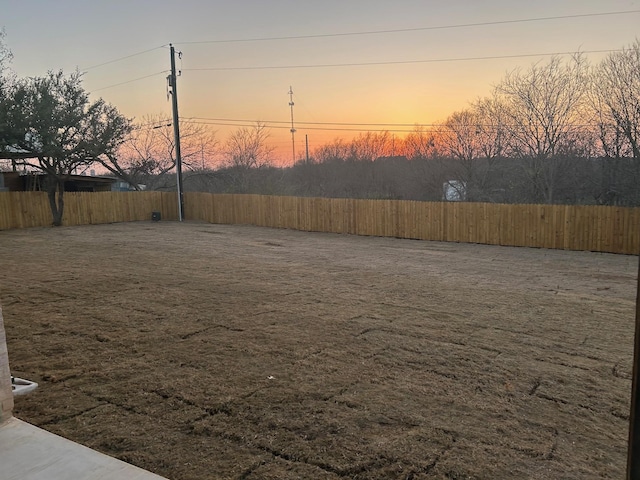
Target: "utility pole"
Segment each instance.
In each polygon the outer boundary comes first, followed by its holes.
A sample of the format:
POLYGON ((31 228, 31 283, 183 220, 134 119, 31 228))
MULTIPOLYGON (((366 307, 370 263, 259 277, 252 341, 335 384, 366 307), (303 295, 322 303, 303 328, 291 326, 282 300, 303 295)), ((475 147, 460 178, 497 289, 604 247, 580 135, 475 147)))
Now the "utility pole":
MULTIPOLYGON (((182 165, 180 139, 177 92, 177 78, 175 62, 175 50, 172 44, 170 44, 170 50, 171 72, 168 78, 170 89, 171 87, 173 121, 176 160, 177 191, 178 195, 178 211, 179 221, 182 222, 184 218, 184 203, 182 177, 182 165)), ((180 51, 178 54, 180 58, 182 54, 180 51)))
POLYGON ((309 151, 308 136, 309 135, 305 134, 305 138, 306 154, 306 162, 308 165, 309 161, 309 151))
POLYGON ((292 137, 292 160, 295 165, 295 134, 296 130, 294 127, 294 123, 293 108, 294 104, 293 99, 293 93, 291 85, 288 93, 290 97, 290 100, 289 104, 291 113, 291 129, 290 129, 292 137))

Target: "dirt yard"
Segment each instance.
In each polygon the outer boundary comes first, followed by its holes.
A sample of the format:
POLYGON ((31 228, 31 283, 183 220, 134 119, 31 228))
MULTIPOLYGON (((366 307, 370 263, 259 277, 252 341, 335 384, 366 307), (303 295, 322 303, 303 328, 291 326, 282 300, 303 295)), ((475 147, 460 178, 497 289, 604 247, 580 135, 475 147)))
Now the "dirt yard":
POLYGON ((0 231, 0 292, 13 374, 39 382, 36 393, 16 399, 16 417, 172 479, 516 479, 579 479, 622 478, 625 472, 637 257, 590 253, 399 240, 196 223, 142 223, 0 231))

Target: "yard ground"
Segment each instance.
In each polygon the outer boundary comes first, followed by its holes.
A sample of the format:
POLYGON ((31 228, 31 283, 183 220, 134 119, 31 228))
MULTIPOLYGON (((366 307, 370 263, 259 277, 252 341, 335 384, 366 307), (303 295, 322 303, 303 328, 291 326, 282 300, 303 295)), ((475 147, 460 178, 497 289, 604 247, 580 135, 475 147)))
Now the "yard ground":
POLYGON ((430 242, 193 223, 142 223, 0 231, 0 293, 13 375, 40 382, 37 392, 16 400, 16 417, 172 479, 464 479, 579 479, 622 478, 625 472, 637 257, 604 254, 430 242))

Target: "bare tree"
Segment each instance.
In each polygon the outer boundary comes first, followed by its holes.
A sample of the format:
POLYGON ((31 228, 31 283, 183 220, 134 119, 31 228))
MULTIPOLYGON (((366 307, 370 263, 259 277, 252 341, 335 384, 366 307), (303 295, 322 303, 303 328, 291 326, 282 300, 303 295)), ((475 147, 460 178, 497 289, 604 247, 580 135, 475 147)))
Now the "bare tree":
POLYGON ((592 106, 592 114, 589 118, 594 126, 594 133, 597 138, 600 154, 606 158, 617 159, 622 158, 633 157, 633 152, 632 145, 624 131, 613 116, 607 104, 611 100, 603 94, 602 85, 596 85, 598 73, 602 73, 596 71, 594 77, 594 85, 591 98, 592 106))
POLYGON ((479 117, 476 112, 470 109, 452 113, 442 125, 442 129, 439 140, 446 154, 456 160, 455 178, 456 182, 452 185, 461 185, 460 197, 470 201, 475 201, 481 196, 482 188, 477 179, 477 161, 481 154, 482 150, 479 127, 479 117))
MULTIPOLYGON (((620 52, 613 52, 601 62, 595 72, 593 85, 597 104, 599 108, 603 125, 607 125, 613 132, 613 139, 619 141, 618 134, 621 134, 628 144, 631 154, 635 160, 640 160, 640 40, 636 40, 631 46, 625 48, 620 52)), ((616 144, 604 146, 608 151, 620 149, 616 144)))
MULTIPOLYGON (((121 147, 115 156, 108 158, 103 162, 103 166, 113 174, 127 182, 136 190, 141 189, 141 185, 145 184, 147 189, 172 188, 173 184, 167 179, 166 174, 174 169, 176 165, 175 142, 171 120, 167 120, 164 116, 160 115, 146 116, 135 126, 127 140, 121 147)), ((182 163, 184 168, 192 171, 212 168, 215 164, 218 144, 215 131, 210 130, 208 126, 187 120, 180 121, 180 138, 182 163)))
POLYGON ((394 140, 391 134, 387 131, 381 132, 366 132, 360 134, 352 140, 350 147, 350 158, 356 161, 373 161, 379 158, 391 156, 393 148, 392 145, 394 140))
POLYGON ((602 180, 601 199, 603 203, 619 203, 625 197, 635 203, 640 199, 637 186, 640 176, 640 39, 619 52, 612 52, 594 69, 592 79, 592 105, 596 122, 600 144, 605 157, 602 166, 602 180))
POLYGON ((525 160, 527 176, 532 187, 533 200, 552 203, 555 195, 555 185, 561 170, 562 158, 571 155, 576 136, 580 133, 580 125, 583 121, 588 67, 583 55, 577 54, 565 63, 558 57, 554 57, 546 64, 535 64, 528 70, 524 71, 517 69, 508 74, 498 86, 496 92, 505 106, 505 112, 509 122, 509 150, 511 155, 525 160))
POLYGON ((259 122, 253 127, 242 127, 231 133, 224 143, 222 149, 223 161, 227 168, 225 174, 228 180, 230 191, 240 193, 248 192, 252 176, 259 170, 265 169, 271 165, 274 148, 268 144, 269 132, 266 126, 259 122))
MULTIPOLYGON (((219 151, 219 141, 217 138, 217 131, 213 130, 208 126, 185 118, 180 125, 181 149, 181 154, 183 165, 189 170, 195 171, 210 170, 220 166, 219 151)), ((165 143, 173 142, 173 133, 171 133, 167 139, 168 132, 165 128, 162 134, 165 143)), ((171 151, 173 153, 175 146, 171 151)))
POLYGON ((443 200, 443 185, 451 177, 445 157, 444 148, 440 139, 441 129, 431 128, 426 128, 422 125, 415 125, 414 130, 405 137, 401 149, 402 155, 409 160, 408 167, 409 173, 417 182, 420 193, 414 194, 414 198, 436 201, 443 200))
POLYGON ((441 157, 442 153, 439 149, 437 138, 437 133, 431 130, 427 130, 423 125, 416 125, 413 131, 405 137, 401 151, 404 156, 410 160, 419 159, 431 159, 441 157))
POLYGON ((245 169, 265 167, 271 165, 274 148, 268 145, 267 141, 270 135, 266 126, 258 121, 253 128, 243 127, 231 133, 224 144, 223 153, 225 160, 227 166, 245 169))
POLYGON ((312 157, 316 163, 327 163, 339 161, 343 162, 349 159, 350 155, 350 144, 346 142, 341 138, 336 138, 330 143, 322 145, 314 150, 312 157))
POLYGON ((495 162, 504 155, 508 137, 504 106, 496 96, 477 100, 467 109, 452 114, 441 127, 437 140, 441 145, 441 149, 454 160, 454 168, 455 179, 464 186, 464 197, 470 201, 493 201, 493 194, 488 181, 492 174, 495 162))
POLYGON ((465 109, 454 113, 449 116, 442 126, 442 131, 439 140, 446 149, 446 153, 465 162, 470 162, 480 156, 481 148, 479 140, 479 119, 477 113, 469 109, 465 109))
POLYGON ((478 100, 472 104, 472 108, 476 115, 478 123, 476 133, 482 157, 488 160, 494 160, 504 156, 509 142, 509 133, 507 112, 504 103, 495 95, 491 97, 486 97, 478 100))

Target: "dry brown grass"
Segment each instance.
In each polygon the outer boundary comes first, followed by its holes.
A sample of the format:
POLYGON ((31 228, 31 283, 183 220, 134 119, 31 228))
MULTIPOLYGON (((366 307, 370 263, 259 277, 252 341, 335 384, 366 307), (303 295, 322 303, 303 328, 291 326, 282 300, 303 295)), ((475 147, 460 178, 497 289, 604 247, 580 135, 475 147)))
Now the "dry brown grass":
POLYGON ((625 466, 637 257, 588 253, 427 242, 193 223, 138 223, 0 232, 0 291, 13 373, 40 382, 38 392, 17 400, 16 416, 54 432, 173 479, 233 478, 237 479, 336 478, 382 479, 459 478, 622 478, 625 466))

